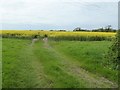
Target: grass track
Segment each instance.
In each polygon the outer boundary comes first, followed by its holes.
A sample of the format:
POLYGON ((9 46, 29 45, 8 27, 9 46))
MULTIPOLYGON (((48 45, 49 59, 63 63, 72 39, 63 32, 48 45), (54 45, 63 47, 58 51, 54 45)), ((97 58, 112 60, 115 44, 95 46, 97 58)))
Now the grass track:
POLYGON ((108 80, 103 77, 96 76, 96 75, 89 72, 85 70, 80 67, 78 61, 74 60, 72 60, 72 58, 65 55, 61 53, 57 49, 50 46, 48 42, 39 41, 31 45, 31 41, 27 40, 8 39, 4 39, 3 42, 3 76, 4 74, 3 81, 3 87, 28 87, 26 88, 39 87, 43 88, 47 87, 56 88, 62 87, 67 88, 78 88, 78 87, 82 88, 87 87, 87 88, 94 87, 116 87, 116 84, 108 80))

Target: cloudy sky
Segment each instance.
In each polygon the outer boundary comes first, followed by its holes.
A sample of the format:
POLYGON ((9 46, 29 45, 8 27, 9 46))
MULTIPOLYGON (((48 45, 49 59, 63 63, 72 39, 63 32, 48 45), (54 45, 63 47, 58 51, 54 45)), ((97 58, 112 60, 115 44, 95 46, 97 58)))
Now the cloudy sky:
POLYGON ((112 25, 113 28, 118 28, 118 1, 120 0, 9 0, 1 0, 0 3, 0 14, 1 18, 0 23, 0 29, 4 29, 4 30, 8 29, 15 30, 23 30, 27 29, 28 30, 32 29, 36 30, 41 29, 47 30, 54 29, 64 29, 71 30, 77 27, 80 27, 84 29, 92 29, 97 28, 104 27, 108 25, 112 25))

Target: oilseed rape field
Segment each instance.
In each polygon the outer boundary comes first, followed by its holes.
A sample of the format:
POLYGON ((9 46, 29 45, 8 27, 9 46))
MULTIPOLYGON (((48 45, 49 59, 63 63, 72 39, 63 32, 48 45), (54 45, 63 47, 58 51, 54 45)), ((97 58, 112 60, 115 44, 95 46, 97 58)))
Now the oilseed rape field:
POLYGON ((65 40, 84 40, 82 41, 87 40, 97 41, 104 40, 110 40, 114 38, 116 33, 110 32, 74 32, 70 31, 72 32, 68 31, 70 32, 66 31, 68 32, 58 31, 43 31, 37 30, 39 31, 29 30, 30 31, 26 30, 27 31, 23 30, 19 31, 15 30, 3 30, 5 31, 1 31, 1 33, 3 36, 4 37, 13 37, 11 36, 16 37, 20 38, 18 37, 23 37, 27 38, 34 37, 35 35, 40 37, 44 37, 44 35, 46 35, 50 38, 57 40, 62 40, 60 39, 65 40))

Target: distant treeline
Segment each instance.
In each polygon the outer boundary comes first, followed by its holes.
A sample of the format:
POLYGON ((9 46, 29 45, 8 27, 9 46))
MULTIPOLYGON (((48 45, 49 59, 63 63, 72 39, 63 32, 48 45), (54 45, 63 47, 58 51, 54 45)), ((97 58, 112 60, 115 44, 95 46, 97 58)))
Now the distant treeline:
MULTIPOLYGON (((89 32, 117 32, 117 30, 115 29, 108 29, 101 28, 97 29, 90 30, 84 29, 74 29, 73 32, 78 32, 82 31, 89 32)), ((52 31, 57 31, 66 32, 68 30, 49 30, 52 31)))
POLYGON ((72 31, 76 32, 74 31, 80 31, 93 32, 117 32, 117 30, 110 28, 101 28, 90 30, 78 28, 76 28, 72 31))
MULTIPOLYGON (((116 29, 112 29, 112 27, 113 26, 109 25, 104 28, 103 27, 101 28, 90 30, 86 29, 82 29, 79 27, 76 28, 72 31, 75 32, 83 31, 88 32, 117 32, 117 30, 116 29)), ((49 30, 52 31, 63 31, 64 32, 68 30, 49 30)))
POLYGON ((109 25, 104 28, 103 27, 101 28, 90 30, 85 29, 81 29, 80 27, 75 28, 73 31, 85 31, 90 32, 88 31, 95 32, 116 32, 118 30, 112 29, 112 27, 113 26, 109 25))
MULTIPOLYGON (((90 30, 84 29, 74 29, 73 32, 78 32, 82 31, 89 32, 117 32, 117 30, 115 29, 108 29, 101 28, 97 29, 90 30)), ((52 31, 57 31, 60 32, 58 31, 65 32, 68 30, 49 30, 52 31)), ((44 31, 43 29, 42 31, 44 31)))

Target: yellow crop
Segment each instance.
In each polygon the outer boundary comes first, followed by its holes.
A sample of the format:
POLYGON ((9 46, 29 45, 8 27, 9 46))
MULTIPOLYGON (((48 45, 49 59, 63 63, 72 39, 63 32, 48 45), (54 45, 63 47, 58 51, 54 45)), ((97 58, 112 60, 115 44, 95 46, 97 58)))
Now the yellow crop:
POLYGON ((33 30, 29 31, 31 30, 27 31, 29 30, 2 30, 2 33, 0 30, 0 34, 19 34, 24 36, 39 35, 44 36, 46 33, 49 37, 64 36, 99 36, 110 37, 114 37, 116 33, 110 32, 72 32, 68 31, 70 32, 66 31, 68 32, 56 31, 47 31, 33 30))

